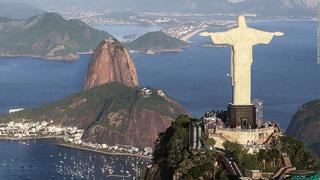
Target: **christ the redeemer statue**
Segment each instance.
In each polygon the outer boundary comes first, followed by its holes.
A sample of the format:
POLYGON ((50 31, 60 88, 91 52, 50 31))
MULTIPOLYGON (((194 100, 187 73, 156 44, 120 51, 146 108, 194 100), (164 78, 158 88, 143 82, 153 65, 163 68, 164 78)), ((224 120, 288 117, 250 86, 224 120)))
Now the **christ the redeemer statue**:
POLYGON ((246 20, 244 16, 238 16, 238 27, 229 30, 225 32, 215 32, 217 33, 205 32, 199 34, 202 36, 210 36, 214 44, 226 44, 232 46, 231 74, 232 78, 233 94, 233 105, 252 105, 251 98, 251 67, 253 62, 253 58, 252 51, 254 45, 263 44, 269 44, 274 36, 281 36, 285 33, 279 32, 266 32, 251 28, 247 27, 246 20))

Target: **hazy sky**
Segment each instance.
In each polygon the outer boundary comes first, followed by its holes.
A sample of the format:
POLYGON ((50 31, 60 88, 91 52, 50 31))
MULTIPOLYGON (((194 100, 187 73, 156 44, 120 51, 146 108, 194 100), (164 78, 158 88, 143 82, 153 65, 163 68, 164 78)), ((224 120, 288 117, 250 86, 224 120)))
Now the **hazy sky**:
MULTIPOLYGON (((38 7, 46 8, 49 7, 78 5, 79 6, 102 6, 100 5, 114 7, 124 6, 128 6, 132 5, 135 6, 140 5, 138 6, 142 6, 144 5, 140 3, 149 2, 153 2, 149 4, 152 4, 154 1, 156 5, 156 3, 162 1, 160 2, 165 2, 167 1, 167 5, 174 4, 188 4, 192 5, 194 3, 195 5, 195 1, 198 3, 202 1, 205 3, 205 2, 212 1, 218 1, 220 0, 146 0, 96 0, 0 0, 0 3, 9 2, 22 2, 34 5, 38 7)), ((229 0, 227 1, 234 2, 245 1, 243 0, 229 0)))
POLYGON ((85 8, 90 7, 99 7, 108 11, 121 11, 129 9, 137 12, 142 11, 165 11, 192 12, 213 13, 211 12, 228 13, 243 12, 260 13, 266 15, 275 15, 273 14, 282 15, 314 15, 314 10, 312 9, 315 5, 316 0, 245 0, 0 0, 0 2, 24 2, 46 10, 53 7, 60 8, 64 8, 72 6, 76 6, 85 8), (245 1, 242 3, 234 4, 229 2, 234 2, 245 1))

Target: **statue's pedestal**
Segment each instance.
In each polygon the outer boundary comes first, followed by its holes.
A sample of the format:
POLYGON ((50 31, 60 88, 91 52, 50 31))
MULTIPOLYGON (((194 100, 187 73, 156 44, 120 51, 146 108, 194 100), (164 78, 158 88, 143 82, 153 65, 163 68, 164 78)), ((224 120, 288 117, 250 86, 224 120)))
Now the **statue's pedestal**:
POLYGON ((256 109, 254 105, 237 105, 229 104, 228 109, 228 121, 231 128, 235 128, 248 129, 252 128, 252 129, 257 127, 256 118, 256 109))

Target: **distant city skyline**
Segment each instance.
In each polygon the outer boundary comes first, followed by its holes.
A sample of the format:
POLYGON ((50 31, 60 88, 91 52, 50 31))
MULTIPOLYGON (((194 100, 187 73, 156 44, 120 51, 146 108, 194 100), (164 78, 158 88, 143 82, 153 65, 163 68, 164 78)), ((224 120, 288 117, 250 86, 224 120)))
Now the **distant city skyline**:
POLYGON ((69 1, 61 0, 54 0, 56 1, 48 0, 0 0, 0 3, 11 3, 15 2, 22 3, 27 3, 43 9, 52 8, 64 8, 74 6, 74 7, 89 8, 100 8, 104 9, 108 11, 121 11, 129 9, 135 11, 168 11, 199 12, 235 12, 235 10, 245 11, 268 12, 268 14, 278 13, 282 10, 290 9, 291 13, 298 11, 304 11, 316 8, 316 0, 182 0, 178 1, 160 0, 120 0, 116 1, 106 0, 67 0, 69 1), (235 3, 235 5, 231 4, 235 3))

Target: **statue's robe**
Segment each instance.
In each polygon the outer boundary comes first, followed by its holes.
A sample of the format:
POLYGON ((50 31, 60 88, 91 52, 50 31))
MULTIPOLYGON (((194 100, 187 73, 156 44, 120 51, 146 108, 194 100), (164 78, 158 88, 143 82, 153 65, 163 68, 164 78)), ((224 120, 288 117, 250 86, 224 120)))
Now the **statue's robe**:
POLYGON ((232 46, 231 74, 232 78, 233 94, 233 105, 251 105, 251 68, 253 60, 252 50, 254 45, 261 44, 269 44, 271 41, 274 35, 273 33, 267 32, 262 31, 247 27, 239 27, 232 29, 225 32, 210 33, 212 41, 216 44, 226 44, 232 46))

